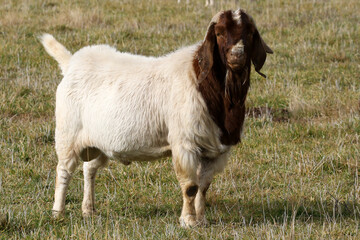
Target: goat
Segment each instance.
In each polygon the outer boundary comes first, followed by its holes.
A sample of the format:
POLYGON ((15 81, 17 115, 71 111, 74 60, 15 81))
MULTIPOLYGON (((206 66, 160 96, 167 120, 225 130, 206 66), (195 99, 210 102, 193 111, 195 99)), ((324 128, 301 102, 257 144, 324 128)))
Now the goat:
POLYGON ((250 82, 251 61, 257 72, 264 76, 260 71, 265 61, 267 53, 273 53, 261 37, 252 18, 240 9, 235 11, 222 11, 215 15, 209 24, 204 41, 178 50, 162 57, 148 57, 119 52, 107 45, 87 46, 72 54, 49 34, 44 34, 41 39, 46 51, 58 61, 64 77, 58 86, 56 94, 56 116, 55 145, 58 161, 56 172, 55 199, 52 211, 56 218, 64 213, 66 191, 73 173, 81 158, 84 162, 84 196, 82 204, 82 211, 84 216, 92 215, 95 211, 94 181, 97 170, 106 165, 109 158, 116 159, 125 164, 129 164, 133 161, 153 160, 163 157, 171 156, 177 178, 181 186, 183 205, 180 220, 181 226, 192 226, 206 223, 205 214, 205 196, 214 175, 222 171, 226 164, 231 146, 239 143, 245 115, 245 101, 250 82))
MULTIPOLYGON (((205 6, 213 6, 214 4, 214 0, 205 0, 205 6)), ((187 4, 189 4, 189 0, 187 0, 186 3, 187 4)), ((181 3, 181 0, 178 0, 178 3, 181 3)))

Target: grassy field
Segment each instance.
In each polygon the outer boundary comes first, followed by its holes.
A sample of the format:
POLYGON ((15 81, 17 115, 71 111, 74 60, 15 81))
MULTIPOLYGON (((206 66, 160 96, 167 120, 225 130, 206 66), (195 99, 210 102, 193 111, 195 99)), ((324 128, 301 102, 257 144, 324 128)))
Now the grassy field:
POLYGON ((282 0, 215 0, 215 7, 204 8, 204 0, 190 0, 189 4, 184 0, 178 5, 176 0, 66 1, 0 0, 0 213, 7 218, 0 221, 0 239, 255 239, 359 239, 360 197, 359 171, 360 151, 360 5, 357 0, 302 0, 298 1, 282 0), (224 172, 216 177, 209 190, 206 215, 211 225, 190 229, 181 229, 178 222, 182 203, 180 189, 172 168, 171 160, 132 164, 127 167, 112 160, 108 168, 100 171, 96 182, 97 215, 91 219, 82 219, 81 212, 83 182, 81 167, 75 174, 68 193, 65 220, 53 220, 51 215, 57 159, 54 149, 54 107, 56 86, 61 80, 60 71, 55 61, 46 54, 36 37, 43 32, 51 33, 73 52, 86 45, 104 43, 115 46, 120 50, 140 54, 158 56, 203 39, 209 20, 220 9, 233 9, 244 8, 255 20, 263 38, 274 51, 268 58, 263 71, 269 78, 265 79, 253 72, 252 83, 247 102, 248 114, 242 143, 234 148, 228 165, 224 172))

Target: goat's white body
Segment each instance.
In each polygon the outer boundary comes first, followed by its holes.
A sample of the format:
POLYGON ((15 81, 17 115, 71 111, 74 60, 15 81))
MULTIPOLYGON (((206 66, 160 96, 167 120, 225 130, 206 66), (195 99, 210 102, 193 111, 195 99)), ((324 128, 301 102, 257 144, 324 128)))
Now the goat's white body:
POLYGON ((229 148, 220 144, 219 137, 220 131, 211 118, 207 110, 206 104, 197 88, 196 78, 192 65, 193 58, 197 45, 184 48, 161 58, 146 57, 117 52, 114 48, 104 45, 86 47, 75 53, 70 60, 62 81, 57 89, 56 116, 57 125, 56 130, 56 148, 61 148, 64 143, 72 142, 76 153, 87 147, 96 147, 108 156, 122 161, 145 160, 153 159, 168 154, 170 150, 174 151, 179 155, 189 155, 182 160, 181 164, 185 169, 196 168, 198 160, 191 156, 196 156, 205 150, 207 157, 215 158, 229 148))
POLYGON ((58 87, 56 95, 56 126, 55 139, 58 158, 57 175, 53 211, 57 214, 64 211, 66 190, 79 158, 90 161, 84 164, 84 197, 82 207, 84 215, 92 214, 94 210, 94 182, 97 169, 105 165, 109 157, 117 159, 126 164, 136 160, 152 160, 172 154, 176 173, 183 191, 184 205, 180 220, 183 225, 194 225, 194 205, 197 210, 196 220, 204 223, 205 192, 214 174, 223 170, 230 147, 222 145, 220 141, 220 130, 210 116, 205 102, 197 87, 197 80, 193 65, 194 54, 200 45, 189 46, 159 58, 147 57, 118 52, 114 48, 104 45, 84 47, 73 55, 50 35, 46 34, 42 38, 42 42, 47 52, 58 61, 64 76, 58 87), (96 155, 87 154, 88 159, 84 159, 82 152, 90 149, 98 151, 96 155), (196 200, 194 193, 196 186, 196 200))

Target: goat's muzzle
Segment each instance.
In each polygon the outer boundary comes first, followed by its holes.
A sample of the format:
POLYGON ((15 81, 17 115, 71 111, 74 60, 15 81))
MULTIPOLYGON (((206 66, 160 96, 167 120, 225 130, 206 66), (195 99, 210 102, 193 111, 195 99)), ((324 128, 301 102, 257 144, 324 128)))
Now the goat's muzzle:
POLYGON ((245 54, 240 54, 234 53, 231 51, 230 51, 227 57, 227 62, 229 67, 234 71, 238 71, 242 69, 245 65, 246 61, 246 57, 245 54))
POLYGON ((237 71, 242 69, 244 66, 246 62, 246 54, 244 50, 244 46, 241 40, 229 50, 226 57, 227 58, 227 62, 229 66, 233 71, 237 71))

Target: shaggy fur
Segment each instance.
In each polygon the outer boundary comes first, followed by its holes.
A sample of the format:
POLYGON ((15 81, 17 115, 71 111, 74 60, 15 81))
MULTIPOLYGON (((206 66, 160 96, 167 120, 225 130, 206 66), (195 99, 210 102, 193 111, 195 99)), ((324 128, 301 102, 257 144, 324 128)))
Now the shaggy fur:
MULTIPOLYGON (((59 160, 57 168, 55 199, 53 210, 55 217, 64 213, 66 191, 73 172, 79 163, 79 159, 84 160, 84 176, 85 182, 82 209, 84 216, 91 215, 95 211, 94 182, 97 169, 105 165, 109 158, 116 159, 126 164, 136 161, 150 160, 172 155, 175 171, 181 186, 184 203, 180 221, 183 226, 191 226, 206 222, 204 215, 205 195, 214 174, 223 170, 230 147, 238 141, 243 120, 243 114, 230 117, 233 122, 239 115, 241 124, 231 130, 237 136, 235 140, 224 140, 225 133, 228 129, 224 120, 219 119, 215 112, 225 112, 223 103, 211 104, 211 98, 215 96, 223 102, 224 87, 222 82, 229 78, 227 73, 219 73, 219 69, 226 68, 226 63, 214 58, 221 53, 221 49, 206 49, 211 55, 205 56, 209 69, 204 69, 202 64, 194 64, 204 46, 209 46, 208 41, 217 41, 209 38, 210 27, 204 42, 180 49, 163 57, 156 58, 122 53, 106 45, 84 47, 73 55, 49 34, 44 34, 41 40, 47 52, 57 60, 64 76, 57 89, 56 98, 56 130, 55 134, 56 150, 59 160), (209 94, 209 84, 214 84, 214 92, 209 94)), ((236 24, 228 29, 241 27, 240 13, 230 11, 230 15, 226 12, 218 13, 211 23, 212 27, 225 15, 235 19, 236 24)), ((236 53, 241 52, 236 41, 236 53)), ((221 46, 215 44, 211 42, 210 47, 221 46)), ((232 91, 232 98, 237 99, 232 91)), ((249 79, 250 69, 246 75, 249 79)), ((245 98, 241 97, 243 106, 245 98)))

